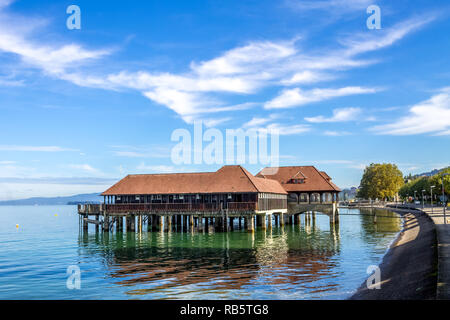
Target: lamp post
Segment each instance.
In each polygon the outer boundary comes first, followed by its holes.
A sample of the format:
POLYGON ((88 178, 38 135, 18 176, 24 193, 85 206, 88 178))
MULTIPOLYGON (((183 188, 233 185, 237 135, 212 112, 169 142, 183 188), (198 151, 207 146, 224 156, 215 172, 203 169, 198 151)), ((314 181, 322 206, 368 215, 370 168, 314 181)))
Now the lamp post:
POLYGON ((414 207, 416 203, 416 195, 417 191, 414 191, 414 207))
POLYGON ((442 191, 443 199, 442 197, 443 206, 444 222, 445 225, 446 223, 446 207, 445 198, 444 181, 444 177, 450 174, 446 173, 444 173, 442 176, 442 191))
POLYGON ((422 190, 422 208, 424 208, 424 194, 425 190, 422 190))
POLYGON ((435 189, 435 186, 430 186, 431 201, 430 201, 431 203, 431 207, 432 213, 433 215, 433 194, 432 192, 434 187, 435 189))

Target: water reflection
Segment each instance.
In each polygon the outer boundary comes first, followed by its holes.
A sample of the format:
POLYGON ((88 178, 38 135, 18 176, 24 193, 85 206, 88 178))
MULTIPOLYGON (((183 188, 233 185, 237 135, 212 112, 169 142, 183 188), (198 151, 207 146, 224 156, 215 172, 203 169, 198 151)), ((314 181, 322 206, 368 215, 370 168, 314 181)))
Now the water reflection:
POLYGON ((109 275, 119 286, 146 287, 127 291, 131 295, 143 295, 175 288, 188 287, 201 295, 202 290, 226 291, 242 289, 263 279, 265 286, 281 287, 287 288, 315 281, 336 265, 330 258, 339 252, 339 240, 335 229, 324 231, 308 226, 290 225, 283 228, 273 228, 266 230, 257 230, 254 234, 239 230, 226 233, 187 233, 165 232, 143 233, 80 233, 79 243, 80 255, 100 255, 109 271, 109 275))
POLYGON ((361 221, 362 239, 367 243, 374 243, 380 238, 388 235, 401 229, 402 220, 398 216, 398 215, 390 211, 384 209, 374 208, 368 208, 366 209, 360 209, 360 214, 359 216, 361 221))
MULTIPOLYGON (((235 299, 242 298, 273 298, 295 299, 304 297, 313 298, 321 298, 325 293, 340 292, 346 285, 342 283, 341 256, 341 228, 347 219, 341 217, 341 225, 327 223, 328 217, 317 217, 306 224, 275 227, 250 233, 242 230, 235 230, 227 233, 177 232, 109 233, 79 233, 79 255, 85 257, 93 256, 101 257, 108 276, 114 285, 123 287, 129 297, 198 299, 221 298, 235 299)), ((350 233, 357 229, 366 243, 374 243, 385 235, 397 232, 399 227, 399 220, 380 216, 374 225, 371 215, 360 215, 356 220, 362 225, 357 228, 350 228, 350 233)), ((363 278, 353 285, 355 289, 363 278)), ((361 257, 355 257, 356 262, 361 257)), ((361 272, 362 277, 367 276, 361 272)))

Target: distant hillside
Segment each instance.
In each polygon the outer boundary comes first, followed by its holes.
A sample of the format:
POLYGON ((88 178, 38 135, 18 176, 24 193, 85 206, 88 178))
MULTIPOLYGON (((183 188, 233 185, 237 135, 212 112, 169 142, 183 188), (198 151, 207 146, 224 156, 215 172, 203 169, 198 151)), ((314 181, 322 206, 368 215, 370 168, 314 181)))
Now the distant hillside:
POLYGON ((43 197, 39 197, 24 199, 16 200, 0 201, 0 206, 11 205, 69 205, 67 204, 74 205, 80 203, 99 203, 104 199, 98 195, 100 193, 93 193, 91 194, 82 194, 70 196, 62 197, 49 197, 47 198, 43 197))
POLYGON ((352 187, 352 188, 343 189, 339 194, 339 199, 342 200, 351 200, 356 198, 356 195, 358 190, 356 187, 352 187))
POLYGON ((418 174, 412 176, 413 179, 420 177, 429 176, 427 177, 435 175, 449 168, 450 168, 450 166, 440 169, 435 169, 431 171, 418 174))

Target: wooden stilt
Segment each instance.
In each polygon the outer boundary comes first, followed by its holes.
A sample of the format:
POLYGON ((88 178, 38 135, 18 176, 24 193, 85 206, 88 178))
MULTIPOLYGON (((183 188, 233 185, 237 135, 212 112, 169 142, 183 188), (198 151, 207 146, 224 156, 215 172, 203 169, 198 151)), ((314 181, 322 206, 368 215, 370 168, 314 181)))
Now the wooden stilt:
POLYGON ((137 231, 136 230, 136 218, 134 214, 133 213, 130 217, 131 227, 130 231, 133 232, 137 231))
POLYGON ((254 232, 254 216, 252 215, 246 218, 247 222, 247 228, 248 232, 254 232))
POLYGON ((119 217, 117 216, 115 217, 114 218, 115 222, 115 226, 116 230, 117 233, 121 231, 120 230, 119 217))
POLYGON ((189 217, 189 227, 192 228, 194 227, 194 217, 195 216, 191 215, 189 217))
POLYGON ((165 232, 169 232, 170 230, 170 226, 169 222, 171 217, 166 215, 166 216, 161 217, 164 218, 164 230, 165 232))
MULTIPOLYGON (((108 232, 109 230, 109 216, 107 215, 104 216, 103 231, 108 232)), ((87 222, 86 223, 87 225, 87 222)))
POLYGON ((163 231, 164 225, 164 216, 158 216, 159 228, 160 231, 163 231))
POLYGON ((210 218, 206 217, 204 219, 204 230, 205 232, 209 232, 209 219, 210 218))

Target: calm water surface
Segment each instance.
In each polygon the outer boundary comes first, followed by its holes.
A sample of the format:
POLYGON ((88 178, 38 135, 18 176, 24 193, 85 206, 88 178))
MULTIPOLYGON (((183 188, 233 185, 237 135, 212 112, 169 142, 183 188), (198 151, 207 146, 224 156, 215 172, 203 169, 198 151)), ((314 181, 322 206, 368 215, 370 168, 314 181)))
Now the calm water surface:
POLYGON ((302 217, 302 225, 288 226, 264 231, 258 230, 253 234, 238 230, 227 233, 134 233, 96 233, 92 225, 87 233, 80 231, 75 206, 22 206, 17 207, 0 207, 0 299, 343 299, 348 298, 367 277, 366 269, 370 265, 379 264, 389 245, 395 238, 401 227, 401 221, 395 214, 383 210, 377 211, 377 224, 373 224, 370 211, 362 212, 356 209, 340 209, 341 214, 339 227, 330 228, 329 218, 324 215, 316 215, 315 225, 306 225, 302 217), (81 290, 69 290, 66 285, 68 267, 74 265, 79 266, 81 273, 81 290))

